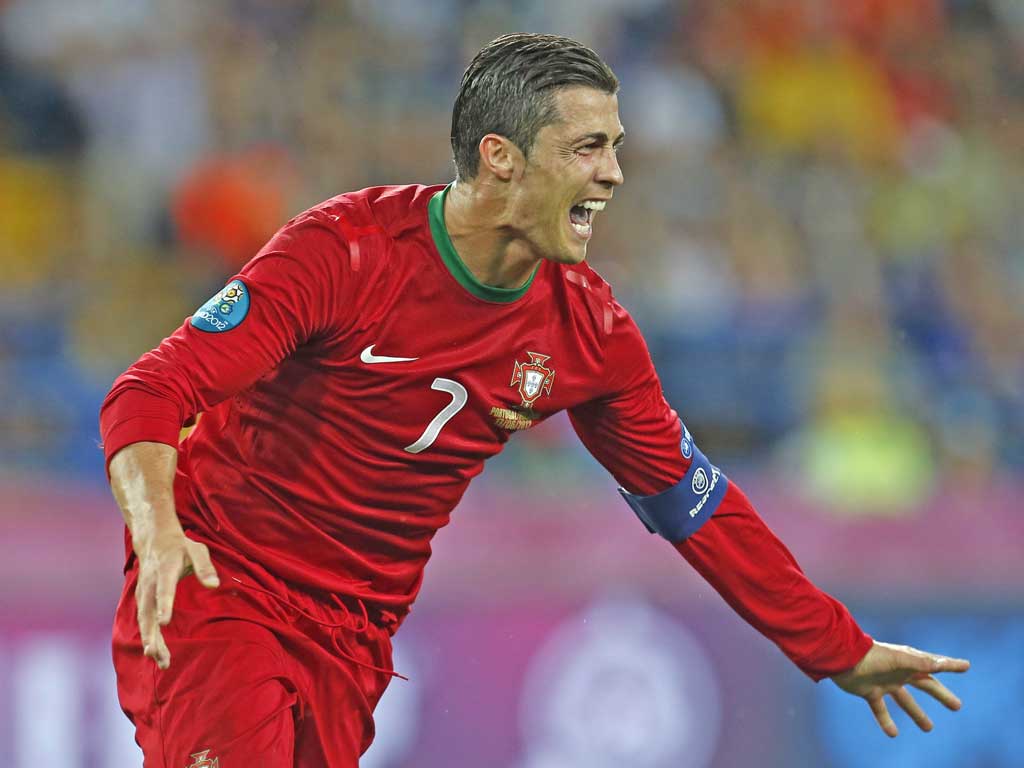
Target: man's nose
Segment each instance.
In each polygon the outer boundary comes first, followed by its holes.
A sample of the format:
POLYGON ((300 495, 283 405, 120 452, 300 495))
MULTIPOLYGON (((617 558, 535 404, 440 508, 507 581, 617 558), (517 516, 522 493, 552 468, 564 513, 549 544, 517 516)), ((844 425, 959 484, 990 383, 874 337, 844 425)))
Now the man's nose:
POLYGON ((623 183, 624 177, 620 167, 617 154, 614 149, 609 148, 603 153, 606 160, 600 165, 597 181, 612 186, 618 186, 623 183))

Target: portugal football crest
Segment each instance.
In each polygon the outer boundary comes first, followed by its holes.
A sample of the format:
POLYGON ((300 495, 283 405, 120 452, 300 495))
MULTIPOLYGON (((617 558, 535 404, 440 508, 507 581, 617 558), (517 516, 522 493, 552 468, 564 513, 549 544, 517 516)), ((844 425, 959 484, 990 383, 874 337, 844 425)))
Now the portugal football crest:
POLYGON ((518 386, 518 392, 522 399, 521 407, 528 408, 543 394, 550 395, 555 374, 554 370, 543 365, 551 356, 527 351, 530 360, 526 362, 516 362, 510 386, 518 386))

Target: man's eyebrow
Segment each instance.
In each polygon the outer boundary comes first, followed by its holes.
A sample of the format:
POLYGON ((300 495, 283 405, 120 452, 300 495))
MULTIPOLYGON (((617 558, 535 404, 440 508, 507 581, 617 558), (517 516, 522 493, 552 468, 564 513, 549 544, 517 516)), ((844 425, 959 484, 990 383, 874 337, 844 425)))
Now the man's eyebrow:
MULTIPOLYGON (((586 141, 595 141, 603 145, 609 143, 609 137, 607 133, 599 131, 582 135, 576 139, 573 143, 580 143, 586 141)), ((622 130, 613 142, 613 146, 617 146, 623 143, 625 134, 622 130)))

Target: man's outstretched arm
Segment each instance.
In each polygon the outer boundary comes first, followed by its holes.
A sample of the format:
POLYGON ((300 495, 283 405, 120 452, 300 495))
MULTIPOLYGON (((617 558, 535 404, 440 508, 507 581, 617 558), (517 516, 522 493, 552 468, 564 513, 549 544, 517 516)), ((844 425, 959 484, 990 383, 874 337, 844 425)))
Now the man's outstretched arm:
POLYGON ((940 672, 966 672, 970 663, 911 648, 874 641, 861 631, 844 605, 816 587, 803 573, 790 553, 759 517, 744 494, 732 482, 720 506, 692 536, 673 545, 745 620, 778 645, 804 672, 816 680, 831 678, 842 690, 865 699, 885 734, 898 735, 883 698, 888 694, 922 730, 931 730, 932 722, 914 700, 907 685, 923 691, 954 711, 962 704, 934 675, 940 672))
MULTIPOLYGON (((773 642, 813 680, 832 678, 844 691, 865 698, 886 734, 896 735, 882 697, 889 694, 923 729, 931 726, 906 689, 908 684, 928 693, 953 710, 960 702, 931 675, 939 671, 965 672, 969 663, 877 642, 863 632, 843 604, 816 587, 801 570, 794 557, 765 524, 741 490, 704 456, 666 399, 639 329, 622 307, 594 279, 591 293, 604 293, 605 366, 601 380, 606 393, 569 410, 572 425, 589 451, 621 484, 623 496, 647 528, 667 539, 746 621, 773 642)), ((697 360, 693 375, 703 375, 697 360)))
POLYGON ((816 587, 804 574, 794 557, 761 519, 743 492, 704 457, 654 384, 645 388, 647 394, 593 404, 569 412, 573 425, 588 449, 630 492, 623 489, 624 498, 648 528, 666 538, 740 616, 771 641, 813 680, 832 678, 842 690, 866 699, 881 727, 889 736, 897 733, 882 698, 889 694, 924 730, 932 726, 905 687, 917 687, 952 709, 958 709, 961 702, 931 675, 938 671, 963 672, 970 666, 966 661, 949 659, 902 646, 879 643, 864 633, 842 603, 816 587))

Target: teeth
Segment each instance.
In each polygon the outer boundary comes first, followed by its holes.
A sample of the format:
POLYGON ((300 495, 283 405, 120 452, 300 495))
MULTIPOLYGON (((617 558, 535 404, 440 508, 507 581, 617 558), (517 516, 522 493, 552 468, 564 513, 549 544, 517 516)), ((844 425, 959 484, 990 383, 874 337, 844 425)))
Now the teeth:
POLYGON ((578 204, 582 207, 590 210, 597 211, 603 211, 606 205, 606 201, 600 201, 588 200, 578 204))
POLYGON ((588 236, 592 229, 591 225, 587 224, 583 225, 570 222, 575 231, 582 236, 588 236))

